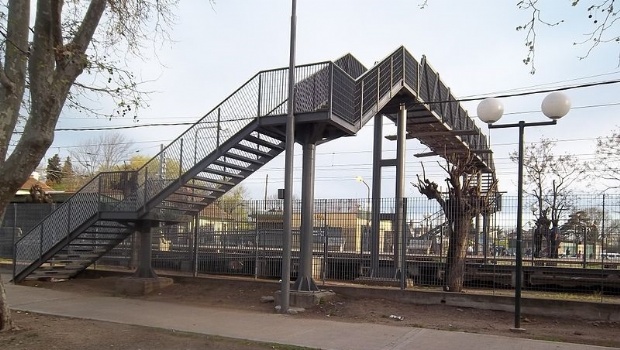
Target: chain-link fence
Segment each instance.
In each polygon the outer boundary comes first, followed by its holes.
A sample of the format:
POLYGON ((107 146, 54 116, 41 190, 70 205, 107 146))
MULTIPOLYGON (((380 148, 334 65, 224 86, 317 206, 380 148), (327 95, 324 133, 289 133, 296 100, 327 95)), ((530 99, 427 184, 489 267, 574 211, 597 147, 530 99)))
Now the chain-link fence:
MULTIPOLYGON (((561 298, 572 297, 591 300, 614 300, 620 288, 620 195, 568 197, 559 211, 547 210, 546 221, 537 214, 537 200, 525 198, 521 252, 523 266, 519 275, 515 268, 517 255, 516 209, 517 197, 503 196, 497 212, 472 218, 465 248, 466 258, 463 282, 464 288, 471 292, 511 295, 518 274, 522 279, 524 295, 535 294, 542 297, 561 298)), ((397 221, 395 199, 380 200, 379 222, 373 226, 371 202, 367 199, 317 200, 314 204, 314 220, 312 232, 312 276, 319 284, 330 280, 365 283, 374 279, 397 282, 404 275, 407 287, 442 288, 446 283, 446 263, 452 226, 448 223, 439 203, 425 198, 410 198, 405 201, 402 227, 397 221)), ((259 278, 280 278, 282 261, 283 213, 281 200, 267 201, 221 201, 203 211, 190 222, 154 229, 153 266, 157 269, 198 274, 244 275, 259 278)), ((2 257, 10 257, 13 239, 24 233, 52 210, 50 204, 12 204, 5 215, 0 238, 2 257)), ((130 237, 99 260, 98 264, 133 267, 138 262, 134 239, 130 237)), ((299 265, 301 214, 301 202, 295 200, 292 219, 292 279, 296 277, 299 265)))

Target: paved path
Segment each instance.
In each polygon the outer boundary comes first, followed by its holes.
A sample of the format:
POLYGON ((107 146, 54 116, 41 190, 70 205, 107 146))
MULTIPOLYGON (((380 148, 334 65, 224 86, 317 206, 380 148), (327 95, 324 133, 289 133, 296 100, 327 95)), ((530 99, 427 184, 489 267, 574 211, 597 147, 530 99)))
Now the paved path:
POLYGON ((7 282, 10 278, 6 274, 3 278, 12 309, 38 313, 153 327, 250 340, 302 346, 314 348, 339 350, 418 349, 457 349, 461 350, 498 349, 517 349, 540 350, 554 349, 581 350, 608 349, 603 347, 584 345, 541 341, 517 338, 456 332, 362 323, 349 323, 326 320, 301 319, 286 315, 258 313, 249 311, 216 309, 124 298, 90 296, 33 287, 17 286, 7 282))

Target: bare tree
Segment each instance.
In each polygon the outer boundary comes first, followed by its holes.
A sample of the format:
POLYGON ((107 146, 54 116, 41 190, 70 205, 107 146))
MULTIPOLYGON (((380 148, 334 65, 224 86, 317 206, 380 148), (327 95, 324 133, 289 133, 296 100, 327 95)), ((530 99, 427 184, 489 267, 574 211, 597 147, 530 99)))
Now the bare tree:
MULTIPOLYGON (((542 139, 539 143, 531 144, 525 147, 523 156, 525 192, 534 198, 535 202, 532 206, 532 212, 536 218, 534 233, 534 240, 535 244, 534 251, 535 256, 540 256, 542 237, 546 238, 548 250, 548 256, 557 258, 559 241, 559 221, 563 213, 571 208, 572 186, 575 182, 581 180, 587 167, 580 162, 576 156, 568 154, 557 156, 553 153, 555 142, 549 139, 542 139)), ((518 162, 518 154, 514 151, 510 156, 512 161, 518 162)))
POLYGON ((449 244, 447 256, 447 265, 445 290, 452 292, 458 292, 462 291, 465 268, 465 262, 468 236, 471 230, 473 218, 480 214, 491 211, 497 187, 497 182, 493 181, 488 192, 482 193, 480 184, 477 180, 477 175, 480 171, 474 163, 472 155, 460 159, 448 157, 447 164, 442 167, 448 175, 446 182, 448 186, 447 198, 441 193, 437 184, 427 179, 424 170, 422 178, 418 175, 418 182, 412 184, 418 191, 429 199, 435 199, 441 206, 449 224, 449 244))
MULTIPOLYGON (((574 0, 558 5, 560 6, 571 6, 582 13, 583 19, 591 23, 591 27, 581 40, 574 42, 574 45, 584 45, 587 47, 586 51, 579 59, 587 58, 593 50, 601 44, 616 43, 620 42, 620 32, 616 25, 619 18, 618 11, 614 6, 615 0, 601 0, 593 1, 574 0)), ((526 23, 518 26, 515 30, 526 32, 525 45, 528 51, 526 57, 523 61, 526 65, 531 65, 531 74, 535 74, 535 56, 537 40, 537 31, 538 25, 542 25, 552 27, 562 25, 566 21, 561 18, 548 19, 546 14, 541 9, 543 3, 556 3, 556 1, 540 0, 519 0, 516 6, 521 10, 528 11, 530 15, 526 23)), ((548 16, 553 16, 553 13, 548 16)))
POLYGON ((596 148, 596 161, 593 167, 596 172, 606 183, 605 185, 609 188, 615 189, 620 188, 620 130, 616 129, 608 136, 598 138, 596 148))
POLYGON ((69 152, 72 158, 81 169, 82 175, 93 176, 96 172, 105 171, 111 171, 118 168, 123 161, 127 161, 132 150, 133 142, 129 141, 123 134, 117 132, 101 134, 97 137, 80 142, 79 147, 73 148, 69 152))
MULTIPOLYGON (((126 115, 142 105, 141 93, 132 73, 114 53, 119 52, 137 54, 144 48, 140 44, 166 33, 165 28, 172 20, 171 11, 178 0, 106 0, 76 1, 50 0, 29 1, 19 0, 0 0, 0 94, 0 213, 4 213, 7 205, 17 190, 41 162, 54 138, 54 130, 61 112, 66 105, 92 111, 82 97, 97 94, 113 98, 118 108, 107 115, 126 115)), ((0 279, 0 330, 12 329, 12 324, 3 286, 0 279)))

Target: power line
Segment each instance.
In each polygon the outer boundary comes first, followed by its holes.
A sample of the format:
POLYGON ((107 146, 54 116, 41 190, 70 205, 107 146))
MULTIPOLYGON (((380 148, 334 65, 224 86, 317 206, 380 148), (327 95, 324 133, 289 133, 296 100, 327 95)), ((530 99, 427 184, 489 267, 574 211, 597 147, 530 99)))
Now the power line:
MULTIPOLYGON (((598 86, 608 85, 620 83, 620 79, 612 80, 580 84, 569 86, 559 87, 529 91, 505 94, 500 94, 491 96, 497 98, 504 98, 524 96, 551 92, 558 91, 563 91, 598 86)), ((56 128, 55 131, 101 131, 116 130, 131 129, 149 127, 191 126, 199 122, 178 122, 176 123, 154 123, 139 125, 100 127, 72 128, 56 128)), ((487 96, 476 96, 450 100, 425 102, 425 104, 435 104, 457 102, 467 102, 478 101, 487 98, 487 96)), ((575 109, 594 108, 620 105, 620 103, 611 103, 607 104, 602 104, 587 106, 574 107, 575 109)), ((256 117, 252 117, 229 119, 221 122, 241 121, 246 120, 252 120, 256 117)), ((216 124, 216 121, 204 121, 200 124, 216 124)), ((515 112, 506 114, 516 114, 529 113, 531 112, 515 112)), ((14 131, 13 134, 22 134, 24 131, 14 131)))

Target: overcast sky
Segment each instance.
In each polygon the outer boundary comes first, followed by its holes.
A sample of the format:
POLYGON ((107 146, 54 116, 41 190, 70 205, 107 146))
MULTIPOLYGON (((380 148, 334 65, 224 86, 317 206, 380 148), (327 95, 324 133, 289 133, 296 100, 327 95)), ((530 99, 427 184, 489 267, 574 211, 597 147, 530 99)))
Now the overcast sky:
MULTIPOLYGON (((587 53, 589 46, 572 44, 583 39, 590 28, 585 5, 572 8, 568 2, 546 1, 551 7, 543 8, 542 16, 549 22, 565 21, 552 29, 540 25, 537 35, 536 74, 530 74, 531 67, 522 64, 527 52, 524 45, 525 33, 516 31, 516 27, 527 22, 531 13, 517 9, 513 1, 480 0, 458 1, 429 0, 427 8, 419 9, 420 0, 297 0, 297 64, 334 60, 349 52, 369 67, 402 45, 419 60, 424 54, 457 98, 508 93, 620 79, 618 44, 598 47, 585 59, 579 58, 587 53)), ((142 79, 152 81, 144 87, 154 93, 150 96, 149 107, 141 111, 138 123, 128 119, 98 119, 69 110, 64 111, 57 128, 84 127, 102 127, 196 121, 259 71, 288 66, 291 1, 281 0, 250 1, 220 0, 212 7, 206 0, 186 0, 181 2, 177 11, 177 22, 170 32, 173 41, 145 55, 149 59, 135 62, 134 68, 142 79)), ((613 84, 567 91, 574 108, 557 126, 526 129, 526 142, 537 142, 542 137, 559 140, 555 153, 571 152, 586 160, 593 160, 596 137, 608 135, 617 127, 619 85, 613 84)), ((354 179, 361 175, 368 184, 372 184, 372 122, 355 137, 341 139, 319 146, 317 150, 316 198, 365 198, 367 188, 354 179)), ((517 129, 492 130, 490 139, 500 183, 500 189, 514 195, 516 186, 516 166, 507 155, 517 150, 517 129)), ((153 155, 182 132, 186 127, 139 127, 124 132, 140 154, 153 155)), ((270 174, 267 191, 271 195, 284 186, 284 154, 243 182, 253 198, 263 198, 266 176, 270 174)), ((539 110, 544 94, 503 99, 506 112, 503 122, 540 121, 546 119, 539 110)), ((58 152, 65 158, 69 148, 77 146, 81 140, 94 138, 102 131, 80 132, 58 131, 47 158, 58 152)), ((427 150, 413 139, 407 142, 407 184, 421 171, 420 160, 430 165, 439 159, 430 158, 417 159, 412 155, 427 150)), ((394 169, 386 169, 383 178, 383 197, 394 196, 394 169)), ((296 148, 294 193, 301 193, 301 150, 296 148)), ((487 135, 489 130, 475 117, 477 101, 463 104, 487 135)), ((384 141, 385 158, 394 157, 395 142, 384 141)), ((438 170, 430 170, 430 177, 440 183, 445 176, 438 170)), ((405 195, 418 196, 417 191, 409 184, 405 195)), ((384 128, 386 135, 396 132, 391 124, 384 128)))

